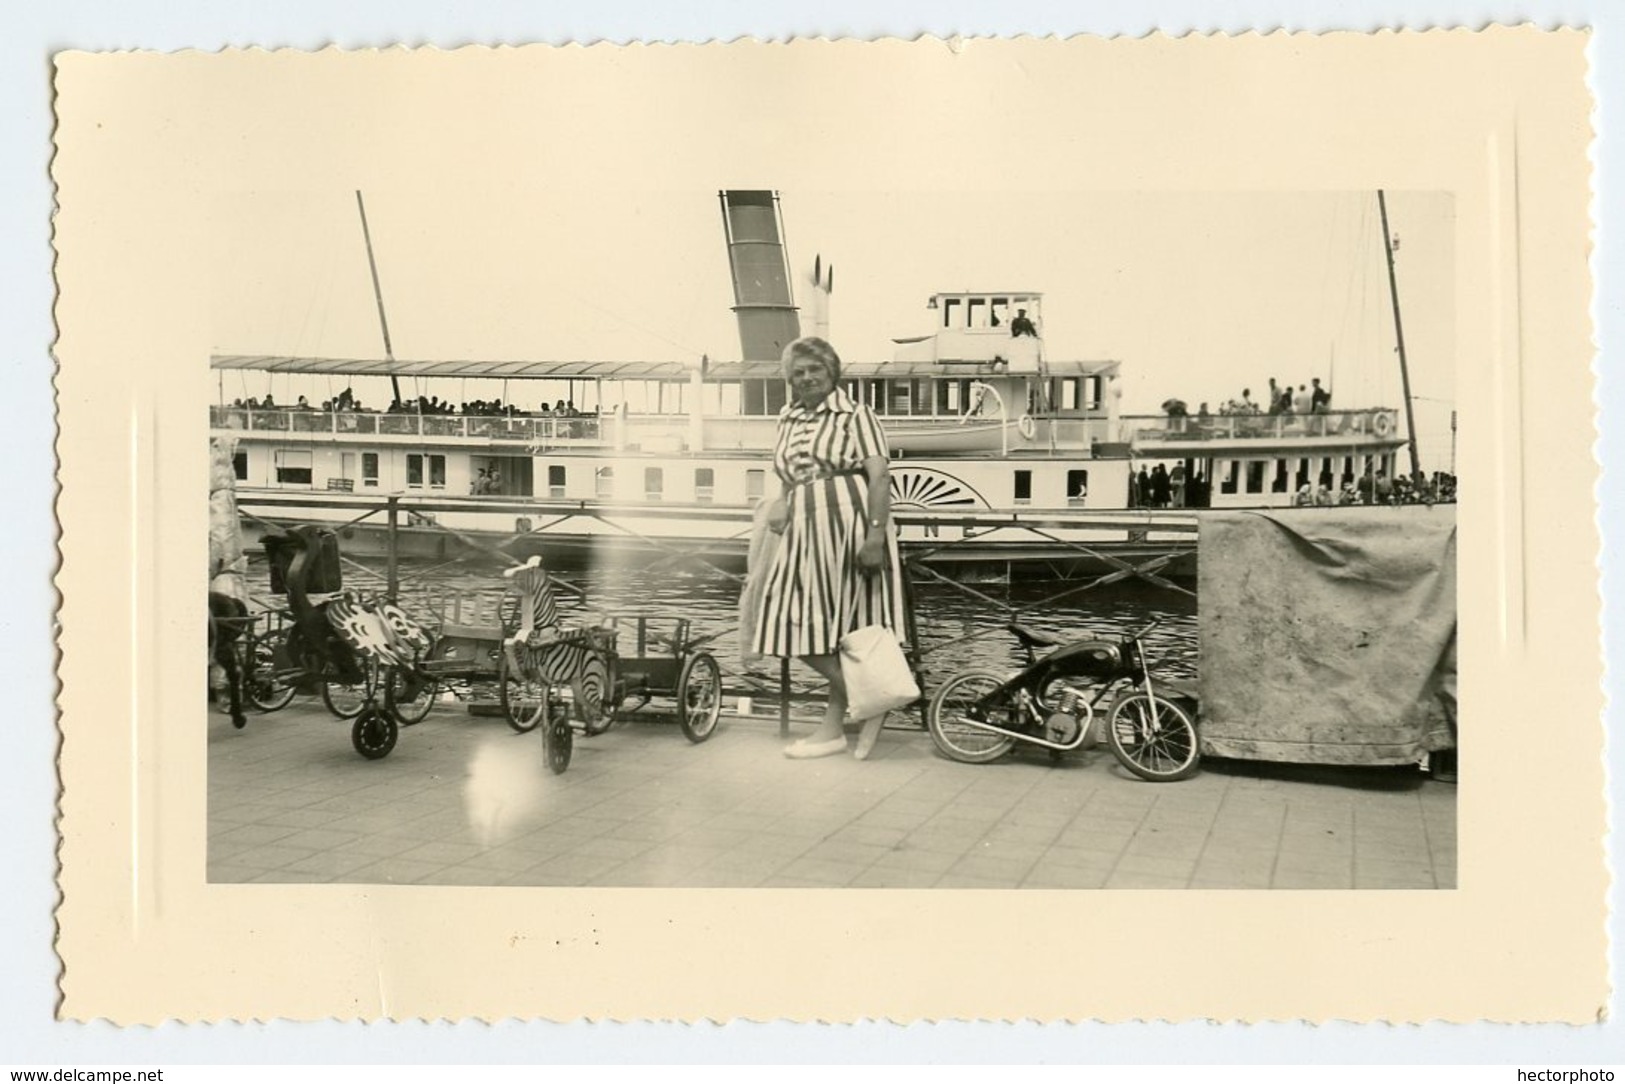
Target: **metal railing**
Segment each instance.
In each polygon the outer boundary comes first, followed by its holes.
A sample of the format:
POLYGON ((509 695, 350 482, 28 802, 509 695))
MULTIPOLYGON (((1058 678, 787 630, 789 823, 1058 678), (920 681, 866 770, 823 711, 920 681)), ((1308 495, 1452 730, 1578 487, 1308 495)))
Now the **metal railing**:
POLYGON ((1391 408, 1305 414, 1234 414, 1201 416, 1197 415, 1125 415, 1120 419, 1122 433, 1135 443, 1192 441, 1265 439, 1290 441, 1335 437, 1377 441, 1394 438, 1397 431, 1398 412, 1391 408))
MULTIPOLYGON (((953 646, 999 633, 1010 623, 1075 601, 1089 592, 1133 579, 1191 598, 1196 593, 1172 577, 1176 566, 1194 555, 1197 527, 1194 519, 1044 510, 944 514, 896 510, 892 516, 900 529, 953 525, 959 536, 945 540, 927 539, 904 543, 906 643, 927 700, 926 658, 953 646), (996 536, 1008 545, 1013 535, 1024 540, 1025 561, 1040 546, 1053 568, 1067 562, 1093 570, 1036 604, 1012 605, 941 569, 996 536), (975 600, 980 613, 997 615, 998 621, 969 634, 937 640, 922 632, 916 620, 917 585, 941 585, 975 600), (1064 532, 1105 527, 1125 530, 1123 542, 1111 544, 1077 540, 1064 532), (1149 540, 1149 530, 1172 538, 1149 540)), ((572 533, 572 521, 588 520, 645 549, 651 556, 644 569, 678 564, 742 586, 745 576, 727 566, 748 543, 753 521, 750 509, 685 507, 680 514, 729 525, 732 531, 705 540, 656 537, 625 521, 629 517, 647 518, 648 507, 560 501, 489 504, 490 511, 527 513, 523 529, 504 534, 464 531, 438 521, 436 514, 466 511, 468 503, 388 496, 367 505, 312 496, 238 494, 238 513, 268 528, 310 521, 340 532, 371 522, 386 529, 384 573, 343 555, 343 566, 375 582, 389 599, 398 598, 406 585, 440 576, 473 559, 486 559, 513 566, 521 562, 508 549, 521 540, 572 533), (463 544, 464 552, 402 574, 400 532, 408 526, 442 532, 463 544), (331 521, 299 516, 300 509, 342 511, 350 518, 331 521)), ((799 692, 792 686, 790 660, 780 660, 776 688, 731 659, 718 659, 728 694, 778 699, 780 732, 788 735, 791 703, 822 695, 799 692)), ((584 588, 556 571, 551 578, 562 589, 584 598, 584 588)), ((464 615, 462 603, 442 605, 442 614, 464 615)), ((736 624, 710 633, 706 641, 738 631, 736 624)), ((496 612, 482 602, 480 612, 496 612)))
POLYGON ((485 415, 353 412, 290 408, 260 409, 210 406, 211 428, 251 432, 412 437, 480 441, 510 441, 529 444, 603 443, 603 420, 597 416, 561 417, 526 415, 485 415))

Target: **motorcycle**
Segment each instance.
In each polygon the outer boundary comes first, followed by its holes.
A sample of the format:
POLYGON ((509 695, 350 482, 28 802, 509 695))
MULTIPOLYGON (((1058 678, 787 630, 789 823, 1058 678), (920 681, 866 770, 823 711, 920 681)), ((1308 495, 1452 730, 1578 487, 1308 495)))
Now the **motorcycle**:
POLYGON ((962 671, 937 689, 928 707, 927 724, 935 746, 945 757, 967 763, 986 763, 1001 757, 1019 741, 1050 750, 1052 758, 1092 746, 1096 710, 1111 696, 1104 734, 1111 751, 1126 770, 1147 781, 1168 782, 1186 779, 1197 772, 1200 758, 1194 694, 1174 680, 1154 682, 1146 664, 1142 639, 1161 622, 1155 621, 1118 641, 1095 639, 1071 641, 1012 622, 1008 627, 1026 649, 1027 666, 1013 676, 987 670, 962 671), (1055 649, 1040 657, 1040 649, 1055 649))

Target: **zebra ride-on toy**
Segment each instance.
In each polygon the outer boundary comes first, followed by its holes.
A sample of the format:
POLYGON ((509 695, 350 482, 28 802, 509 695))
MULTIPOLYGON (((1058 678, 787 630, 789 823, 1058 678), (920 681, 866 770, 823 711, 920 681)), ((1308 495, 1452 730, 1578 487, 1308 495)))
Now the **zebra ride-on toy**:
POLYGON ((657 696, 674 698, 681 731, 694 744, 712 736, 720 716, 722 689, 720 668, 714 656, 699 647, 712 637, 692 638, 688 620, 678 619, 674 636, 652 634, 648 618, 637 618, 637 656, 623 657, 618 652, 619 628, 613 623, 567 627, 560 624, 554 588, 537 555, 522 565, 505 571, 519 591, 519 628, 504 640, 499 661, 499 694, 504 714, 513 728, 522 732, 542 727, 545 759, 553 773, 564 773, 570 762, 576 728, 589 737, 607 731, 626 699, 639 698, 629 711, 641 708, 657 696), (670 655, 646 655, 652 640, 670 649, 670 655), (561 694, 568 686, 572 719, 561 694))
POLYGON ((340 716, 351 721, 351 745, 366 759, 387 757, 398 741, 399 727, 421 721, 433 701, 434 679, 419 665, 432 646, 426 630, 388 599, 366 599, 342 587, 337 540, 333 532, 303 524, 262 538, 270 566, 272 592, 286 592, 291 620, 273 650, 273 680, 290 686, 339 684, 360 690, 360 705, 354 713, 340 716))

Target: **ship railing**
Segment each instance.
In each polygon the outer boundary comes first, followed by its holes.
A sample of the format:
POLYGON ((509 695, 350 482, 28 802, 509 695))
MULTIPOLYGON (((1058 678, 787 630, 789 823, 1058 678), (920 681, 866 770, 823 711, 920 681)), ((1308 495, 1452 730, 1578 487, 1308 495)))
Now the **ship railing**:
POLYGON ((1218 440, 1289 440, 1340 437, 1381 439, 1393 436, 1397 430, 1397 410, 1379 408, 1375 409, 1332 411, 1308 414, 1236 414, 1200 416, 1196 415, 1123 415, 1120 420, 1122 429, 1134 443, 1167 443, 1218 440))
POLYGON ((559 417, 531 415, 480 415, 354 411, 327 411, 308 408, 249 408, 210 406, 211 428, 252 432, 370 436, 395 436, 520 443, 533 446, 597 445, 603 442, 603 420, 597 416, 559 417))
MULTIPOLYGON (((954 512, 896 509, 892 516, 900 529, 925 528, 926 540, 904 544, 905 641, 922 689, 918 725, 923 728, 925 701, 929 699, 930 657, 955 646, 1004 633, 1010 622, 1030 620, 1114 584, 1137 581, 1188 600, 1196 593, 1180 581, 1175 567, 1194 556, 1197 527, 1194 517, 1155 516, 1149 513, 1019 509, 954 512), (1081 561, 1106 571, 1059 581, 1057 589, 1042 600, 1017 605, 942 569, 953 566, 965 549, 996 535, 1001 542, 1024 540, 1041 547, 1054 567, 1081 561), (969 632, 948 636, 917 623, 915 597, 925 585, 956 592, 976 602, 975 612, 994 619, 969 632), (1124 530, 1134 554, 1127 557, 1063 533, 1080 528, 1124 530), (958 528, 954 538, 929 537, 944 527, 958 528)), ((521 563, 512 551, 549 534, 568 534, 585 519, 639 545, 650 555, 641 568, 666 568, 743 587, 737 554, 750 543, 753 510, 697 506, 669 507, 662 514, 725 524, 725 532, 702 541, 662 538, 647 533, 648 506, 578 501, 481 501, 478 511, 515 514, 515 531, 503 535, 471 534, 439 518, 471 510, 469 502, 390 496, 365 504, 333 496, 238 494, 238 513, 266 528, 314 521, 309 511, 333 512, 345 517, 319 522, 340 534, 369 522, 386 528, 385 568, 383 572, 341 554, 342 566, 393 600, 406 592, 425 599, 440 620, 460 623, 479 613, 489 620, 501 609, 494 590, 464 600, 448 594, 442 581, 475 565, 506 567, 521 563), (439 561, 404 568, 401 561, 401 531, 406 528, 443 533, 461 543, 460 551, 439 561)), ((792 705, 822 697, 817 688, 796 683, 788 660, 778 660, 776 680, 758 666, 748 666, 737 653, 716 655, 728 694, 777 701, 780 733, 789 734, 792 705)), ((557 587, 588 602, 586 589, 565 572, 551 572, 557 587)), ((703 643, 738 634, 739 626, 707 631, 703 643)))

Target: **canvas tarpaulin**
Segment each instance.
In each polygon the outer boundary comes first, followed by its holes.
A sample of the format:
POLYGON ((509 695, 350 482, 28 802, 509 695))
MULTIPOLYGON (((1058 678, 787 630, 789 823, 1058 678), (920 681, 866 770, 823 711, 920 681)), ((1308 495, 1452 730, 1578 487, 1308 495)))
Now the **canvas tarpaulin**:
POLYGON ((1456 597, 1454 507, 1412 507, 1205 513, 1200 522, 1199 594, 1203 749, 1209 755, 1301 763, 1382 765, 1414 762, 1426 751, 1454 745, 1456 597))

